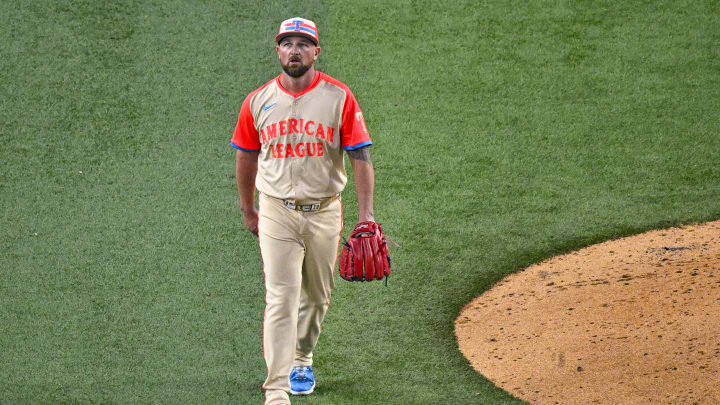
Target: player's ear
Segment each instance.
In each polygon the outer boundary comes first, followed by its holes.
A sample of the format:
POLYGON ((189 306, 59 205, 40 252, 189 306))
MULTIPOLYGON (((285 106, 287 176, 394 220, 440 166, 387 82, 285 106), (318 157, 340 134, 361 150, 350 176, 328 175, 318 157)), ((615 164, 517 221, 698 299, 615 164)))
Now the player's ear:
POLYGON ((317 60, 318 57, 321 52, 321 48, 319 47, 315 47, 314 58, 314 60, 317 60))

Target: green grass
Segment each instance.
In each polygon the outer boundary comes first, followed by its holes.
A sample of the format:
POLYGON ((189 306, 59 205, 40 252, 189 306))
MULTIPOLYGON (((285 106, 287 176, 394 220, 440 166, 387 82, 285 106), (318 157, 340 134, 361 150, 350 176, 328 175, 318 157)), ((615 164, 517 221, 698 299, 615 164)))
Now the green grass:
MULTIPOLYGON (((318 392, 293 404, 501 404, 520 403, 475 373, 456 349, 452 322, 464 304, 507 274, 548 257, 608 239, 657 228, 720 218, 720 8, 715 1, 536 1, 434 2, 308 1, 300 7, 279 2, 220 1, 190 2, 163 0, 154 2, 4 1, 0 7, 0 226, 0 403, 236 403, 261 404, 265 368, 260 346, 264 289, 257 243, 242 227, 233 177, 234 162, 229 140, 243 97, 279 71, 271 40, 281 20, 299 14, 318 22, 323 50, 318 68, 347 83, 358 98, 375 142, 372 153, 377 175, 376 217, 401 248, 392 250, 394 270, 388 287, 339 282, 316 352, 318 392)), ((352 182, 344 196, 346 230, 357 219, 352 182)))

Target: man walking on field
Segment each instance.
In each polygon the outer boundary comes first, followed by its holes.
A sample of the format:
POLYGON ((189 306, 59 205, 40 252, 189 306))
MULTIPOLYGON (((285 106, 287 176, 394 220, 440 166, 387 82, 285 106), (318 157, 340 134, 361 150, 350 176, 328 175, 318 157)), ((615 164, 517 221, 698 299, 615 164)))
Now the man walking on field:
POLYGON ((242 105, 231 143, 236 149, 236 178, 245 227, 258 237, 265 272, 266 306, 263 327, 263 348, 268 374, 263 386, 266 405, 290 404, 289 394, 308 395, 314 391, 313 355, 334 284, 333 274, 342 227, 341 193, 347 182, 343 151, 349 156, 352 167, 359 210, 359 222, 373 221, 374 168, 370 159, 369 147, 372 143, 361 111, 353 94, 345 84, 315 69, 314 64, 321 51, 316 23, 296 16, 283 22, 276 37, 276 51, 283 71, 279 75, 249 94, 242 105), (257 188, 259 209, 254 205, 257 188))

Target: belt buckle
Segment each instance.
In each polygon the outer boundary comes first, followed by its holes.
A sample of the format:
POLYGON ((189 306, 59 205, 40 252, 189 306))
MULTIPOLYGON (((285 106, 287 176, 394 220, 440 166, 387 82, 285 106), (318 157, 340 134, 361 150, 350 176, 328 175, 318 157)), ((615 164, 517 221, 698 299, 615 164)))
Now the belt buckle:
POLYGON ((296 209, 299 211, 304 212, 312 212, 316 211, 320 209, 320 205, 321 204, 317 203, 316 204, 308 205, 298 205, 296 209))
POLYGON ((318 211, 321 207, 321 203, 317 203, 310 205, 299 205, 292 201, 288 200, 283 200, 284 205, 289 209, 304 212, 311 212, 318 211))

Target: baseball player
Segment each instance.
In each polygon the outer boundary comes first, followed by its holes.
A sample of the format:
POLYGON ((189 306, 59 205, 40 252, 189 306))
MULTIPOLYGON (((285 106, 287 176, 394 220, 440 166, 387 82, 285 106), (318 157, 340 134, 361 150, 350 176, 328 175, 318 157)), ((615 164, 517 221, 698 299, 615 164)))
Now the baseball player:
POLYGON ((368 147, 372 144, 362 113, 353 94, 345 84, 315 69, 314 64, 321 52, 316 23, 297 17, 283 21, 275 38, 277 55, 283 72, 249 94, 242 104, 231 144, 236 150, 236 178, 244 223, 247 229, 258 237, 265 275, 266 305, 263 327, 263 348, 267 369, 267 377, 263 385, 266 405, 290 404, 289 395, 308 395, 314 391, 313 354, 327 310, 334 283, 333 275, 342 227, 341 193, 347 182, 343 150, 348 156, 352 166, 359 209, 359 221, 373 221, 374 170, 368 147), (255 189, 258 193, 258 210, 255 205, 255 189))

